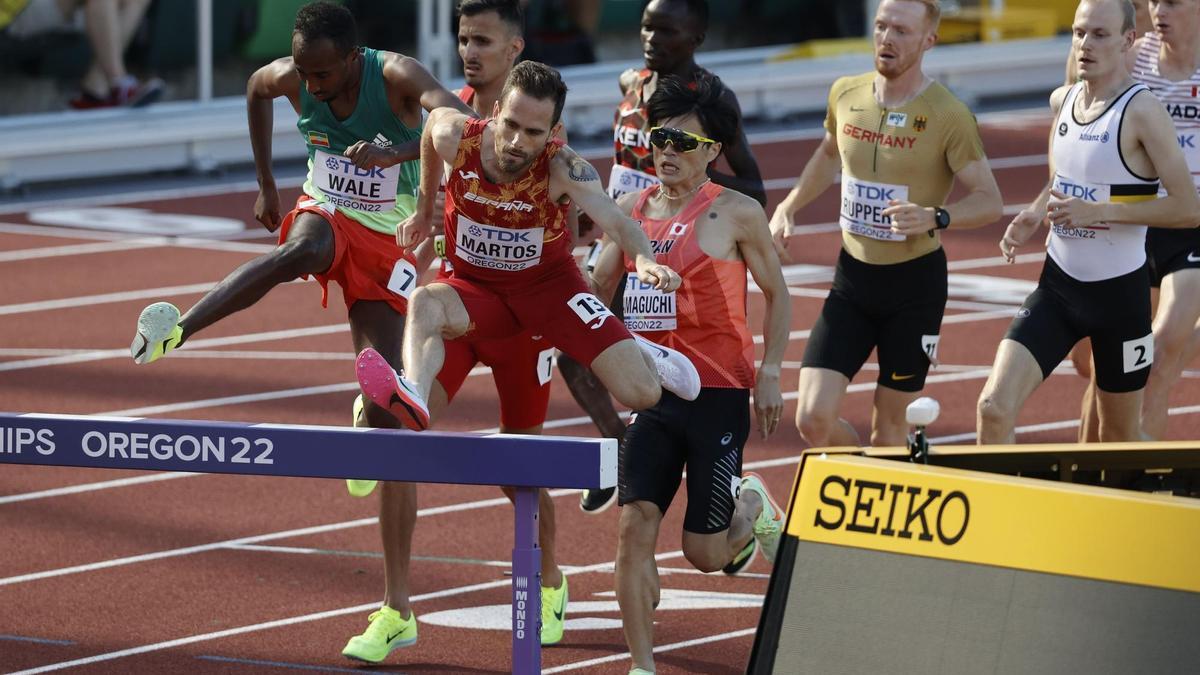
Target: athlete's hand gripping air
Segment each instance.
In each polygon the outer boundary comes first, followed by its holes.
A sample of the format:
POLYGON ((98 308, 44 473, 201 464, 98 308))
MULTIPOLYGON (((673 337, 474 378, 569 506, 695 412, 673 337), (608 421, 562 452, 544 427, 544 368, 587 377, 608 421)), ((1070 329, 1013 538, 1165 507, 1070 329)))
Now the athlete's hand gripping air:
POLYGON ((280 207, 280 199, 278 191, 274 183, 263 183, 260 188, 254 207, 254 218, 270 232, 275 232, 281 224, 280 207))
POLYGON ((1025 244, 1033 234, 1045 222, 1044 213, 1032 206, 1019 211, 1007 227, 999 245, 1004 257, 1009 264, 1015 262, 1017 248, 1025 244))

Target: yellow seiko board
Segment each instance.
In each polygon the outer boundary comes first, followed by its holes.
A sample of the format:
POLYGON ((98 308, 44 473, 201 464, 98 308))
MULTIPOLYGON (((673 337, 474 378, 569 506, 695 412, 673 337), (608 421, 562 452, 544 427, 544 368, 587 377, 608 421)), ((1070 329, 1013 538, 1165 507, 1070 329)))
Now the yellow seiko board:
POLYGON ((855 456, 807 454, 801 465, 751 661, 751 673, 1019 673, 1076 671, 1089 673, 1200 672, 1200 501, 855 456))

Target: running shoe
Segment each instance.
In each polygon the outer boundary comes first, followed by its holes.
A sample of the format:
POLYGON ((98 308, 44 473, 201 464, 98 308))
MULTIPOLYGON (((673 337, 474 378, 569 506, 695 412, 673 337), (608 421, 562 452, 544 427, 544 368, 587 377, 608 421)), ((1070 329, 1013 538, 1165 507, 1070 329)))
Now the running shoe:
POLYGON ((616 486, 608 488, 600 489, 584 489, 580 498, 580 509, 585 512, 593 514, 603 512, 615 502, 616 492, 616 486))
POLYGON ((698 371, 688 357, 675 350, 650 341, 635 333, 633 336, 643 351, 651 356, 657 370, 662 387, 674 393, 684 400, 693 401, 698 397, 701 387, 698 371))
MULTIPOLYGON (((371 494, 377 484, 377 480, 355 479, 346 479, 346 483, 347 489, 350 495, 356 497, 365 497, 371 494)), ((364 402, 361 392, 355 399, 352 409, 352 426, 357 427, 366 425, 365 421, 362 417, 364 409, 364 402), (360 425, 360 418, 362 421, 360 425)))
POLYGON ((753 527, 755 538, 761 548, 763 556, 768 562, 773 562, 779 545, 784 519, 784 512, 773 499, 765 487, 765 483, 759 475, 753 472, 745 472, 740 485, 741 491, 750 490, 758 493, 762 504, 762 511, 754 523, 753 527))
POLYGON ((562 640, 569 593, 568 588, 567 576, 563 572, 560 587, 556 589, 541 586, 541 618, 540 643, 544 646, 557 644, 562 640))
POLYGON ((131 345, 131 354, 136 364, 147 364, 159 359, 179 345, 182 338, 182 329, 178 324, 181 312, 173 305, 165 302, 158 302, 144 308, 137 321, 137 333, 131 345))
POLYGON ((376 350, 368 347, 359 354, 356 361, 356 374, 362 390, 372 401, 392 414, 408 429, 416 431, 423 431, 429 426, 429 414, 427 405, 414 386, 393 370, 387 362, 376 350))
POLYGON ((380 663, 395 649, 410 646, 416 643, 418 638, 418 631, 415 613, 410 612, 410 617, 406 619, 402 618, 397 610, 387 606, 383 606, 369 616, 369 626, 363 634, 351 638, 342 652, 343 656, 355 660, 371 663, 380 663))
POLYGON ((755 537, 751 537, 745 547, 735 555, 732 561, 723 568, 722 572, 727 575, 735 575, 747 567, 752 560, 757 549, 757 541, 755 537))

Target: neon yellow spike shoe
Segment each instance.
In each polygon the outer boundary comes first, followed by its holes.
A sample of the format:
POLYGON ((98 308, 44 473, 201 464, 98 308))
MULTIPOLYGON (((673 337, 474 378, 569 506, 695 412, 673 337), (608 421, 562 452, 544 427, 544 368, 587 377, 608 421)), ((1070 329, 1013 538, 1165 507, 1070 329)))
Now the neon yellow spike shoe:
POLYGON ((177 347, 182 340, 182 328, 178 325, 180 312, 173 304, 160 302, 149 305, 141 311, 137 324, 137 333, 131 345, 131 354, 136 364, 146 364, 157 360, 177 347))
POLYGON ((568 588, 567 575, 563 573, 561 586, 557 589, 541 586, 541 612, 542 624, 540 634, 540 641, 543 646, 558 644, 562 639, 569 593, 568 588))
POLYGON ((355 660, 371 663, 380 663, 395 649, 411 646, 417 642, 418 636, 417 620, 413 612, 407 620, 401 617, 398 611, 387 606, 383 606, 369 616, 369 626, 363 634, 351 638, 342 652, 343 656, 355 660))
MULTIPOLYGON (((347 489, 350 495, 356 497, 365 497, 370 495, 377 485, 377 481, 373 480, 357 479, 346 479, 346 483, 347 489)), ((356 427, 365 426, 364 407, 363 397, 361 393, 355 399, 352 410, 352 425, 356 427)))

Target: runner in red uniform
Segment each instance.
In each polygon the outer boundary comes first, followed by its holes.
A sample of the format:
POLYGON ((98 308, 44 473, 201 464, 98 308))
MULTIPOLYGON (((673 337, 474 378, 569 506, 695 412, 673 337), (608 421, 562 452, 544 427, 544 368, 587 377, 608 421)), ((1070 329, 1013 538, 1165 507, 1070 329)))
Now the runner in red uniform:
MULTIPOLYGON (((526 331, 511 337, 494 340, 446 342, 446 360, 431 391, 430 408, 434 417, 452 401, 472 369, 480 362, 490 367, 500 401, 500 428, 503 433, 540 434, 548 405, 555 350, 545 340, 526 331)), ((387 481, 382 484, 379 515, 385 574, 384 604, 372 615, 365 632, 351 639, 342 653, 349 658, 373 663, 382 661, 391 650, 415 641, 417 624, 408 596, 412 538, 416 523, 417 489, 414 483, 387 481)), ((462 0, 459 4, 459 51, 468 83, 456 94, 482 116, 491 113, 508 73, 523 49, 523 17, 518 0, 462 0)), ((541 568, 542 645, 556 644, 562 640, 568 599, 568 581, 556 562, 554 501, 542 489, 539 501, 539 544, 542 551, 541 568)), ((417 270, 428 269, 435 253, 434 240, 428 240, 415 252, 417 270)), ((352 480, 348 483, 354 496, 365 496, 373 490, 376 481, 352 480)), ((453 263, 443 258, 437 278, 446 280, 452 273, 453 263)), ((356 424, 366 424, 356 415, 356 424)))
POLYGON ((648 105, 655 167, 662 184, 622 197, 618 204, 642 225, 660 261, 679 271, 684 280, 678 292, 665 292, 643 283, 615 249, 606 248, 595 270, 595 284, 602 293, 624 282, 624 324, 661 346, 675 348, 697 365, 702 387, 696 400, 686 401, 667 392, 655 407, 639 412, 625 434, 619 465, 621 515, 617 565, 617 596, 635 673, 653 673, 653 610, 659 587, 654 555, 661 523, 687 469, 687 508, 683 523, 682 548, 687 559, 701 571, 736 573, 747 565, 759 544, 769 561, 775 556, 784 512, 771 500, 760 477, 741 471, 743 450, 750 431, 750 397, 753 389, 755 413, 763 439, 776 429, 783 408, 779 379, 790 319, 790 299, 763 210, 753 199, 709 181, 704 169, 736 131, 736 112, 723 102, 716 82, 692 86, 677 78, 664 78, 648 105), (753 342, 747 324, 747 271, 762 290, 766 303, 763 360, 756 379, 753 342))
POLYGON ((453 277, 417 290, 403 351, 408 377, 399 377, 374 350, 364 350, 358 360, 359 381, 368 397, 389 409, 409 428, 419 430, 429 426, 428 398, 434 377, 444 363, 444 340, 458 338, 472 341, 507 337, 527 329, 590 366, 624 404, 639 410, 657 404, 664 386, 692 398, 699 390, 699 378, 688 360, 676 352, 661 349, 646 355, 608 308, 591 293, 575 263, 565 215, 574 201, 635 260, 641 280, 663 290, 675 290, 681 280, 671 268, 655 263, 649 242, 636 223, 620 212, 603 191, 596 169, 555 138, 567 88, 556 71, 542 64, 525 61, 511 71, 491 121, 473 120, 451 109, 433 112, 422 140, 422 183, 417 213, 403 223, 398 235, 401 246, 413 247, 430 234, 433 199, 443 161, 448 167, 445 224, 447 255, 456 265, 453 277))

